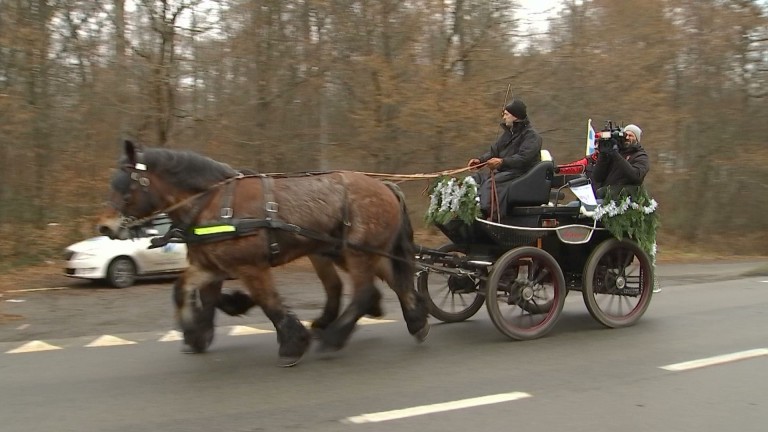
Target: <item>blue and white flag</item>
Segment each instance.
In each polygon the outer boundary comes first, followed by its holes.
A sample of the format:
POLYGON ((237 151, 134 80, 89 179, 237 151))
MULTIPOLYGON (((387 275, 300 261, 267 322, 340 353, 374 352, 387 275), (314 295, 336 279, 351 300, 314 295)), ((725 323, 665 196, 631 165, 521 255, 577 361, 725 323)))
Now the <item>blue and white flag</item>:
POLYGON ((592 127, 591 122, 591 117, 588 121, 588 128, 586 144, 586 156, 589 156, 595 152, 595 133, 592 127))

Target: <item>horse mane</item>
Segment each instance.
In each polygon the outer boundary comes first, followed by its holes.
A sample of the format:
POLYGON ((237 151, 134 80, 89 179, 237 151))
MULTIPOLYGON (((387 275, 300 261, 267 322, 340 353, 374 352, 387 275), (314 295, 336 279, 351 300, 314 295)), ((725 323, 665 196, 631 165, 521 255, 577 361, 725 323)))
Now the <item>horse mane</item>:
POLYGON ((238 172, 229 165, 191 151, 160 148, 145 148, 144 153, 144 161, 150 170, 160 175, 167 181, 183 189, 193 191, 202 191, 207 189, 213 184, 238 175, 238 172))

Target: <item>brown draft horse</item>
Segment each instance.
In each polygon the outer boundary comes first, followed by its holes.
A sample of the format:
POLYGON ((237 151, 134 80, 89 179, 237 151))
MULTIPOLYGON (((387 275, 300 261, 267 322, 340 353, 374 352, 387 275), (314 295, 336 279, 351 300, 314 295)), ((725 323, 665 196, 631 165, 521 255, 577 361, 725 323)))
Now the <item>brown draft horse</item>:
POLYGON ((130 229, 158 213, 167 212, 188 244, 189 267, 174 284, 174 297, 177 321, 183 333, 186 346, 194 353, 204 352, 213 341, 215 307, 230 313, 242 313, 252 305, 259 305, 275 326, 279 345, 279 366, 294 366, 310 345, 310 333, 282 302, 276 290, 270 269, 304 256, 309 257, 327 293, 327 302, 320 317, 313 321, 312 326, 320 334, 321 350, 339 350, 345 345, 359 319, 365 315, 381 316, 380 293, 375 285, 375 277, 384 280, 397 294, 409 332, 422 342, 430 331, 425 304, 414 288, 413 232, 402 195, 396 187, 359 173, 337 172, 298 176, 244 176, 229 166, 192 152, 155 148, 144 148, 126 140, 118 169, 112 177, 110 205, 115 209, 102 216, 98 224, 100 232, 114 238, 127 238, 130 229), (342 283, 334 265, 348 271, 353 286, 350 303, 340 315, 342 283), (248 295, 224 297, 220 291, 226 277, 237 277, 247 287, 248 295))

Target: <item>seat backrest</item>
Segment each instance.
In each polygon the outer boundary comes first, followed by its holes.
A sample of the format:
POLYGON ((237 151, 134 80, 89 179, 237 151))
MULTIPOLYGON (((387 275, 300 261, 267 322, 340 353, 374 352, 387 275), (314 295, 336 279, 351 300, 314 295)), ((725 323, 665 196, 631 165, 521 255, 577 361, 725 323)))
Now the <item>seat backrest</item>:
POLYGON ((535 165, 527 172, 523 175, 511 181, 507 188, 507 193, 506 200, 508 207, 519 206, 533 206, 545 204, 549 203, 551 186, 554 175, 554 164, 552 160, 542 160, 535 165))

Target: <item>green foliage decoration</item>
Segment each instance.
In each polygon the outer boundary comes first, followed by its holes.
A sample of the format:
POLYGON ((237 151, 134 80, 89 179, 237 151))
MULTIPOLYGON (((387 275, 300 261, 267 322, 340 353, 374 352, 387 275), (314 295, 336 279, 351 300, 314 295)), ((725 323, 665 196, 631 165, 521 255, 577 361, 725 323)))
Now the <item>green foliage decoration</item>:
POLYGON ((642 186, 637 188, 624 188, 615 193, 609 190, 602 204, 596 208, 593 218, 601 221, 604 227, 620 240, 625 237, 632 239, 655 261, 656 249, 656 234, 660 224, 657 210, 658 204, 642 186))
POLYGON ((430 187, 430 204, 424 219, 427 224, 436 225, 443 225, 454 219, 459 219, 469 225, 481 214, 477 196, 478 185, 470 175, 462 179, 450 177, 439 177, 430 187))

